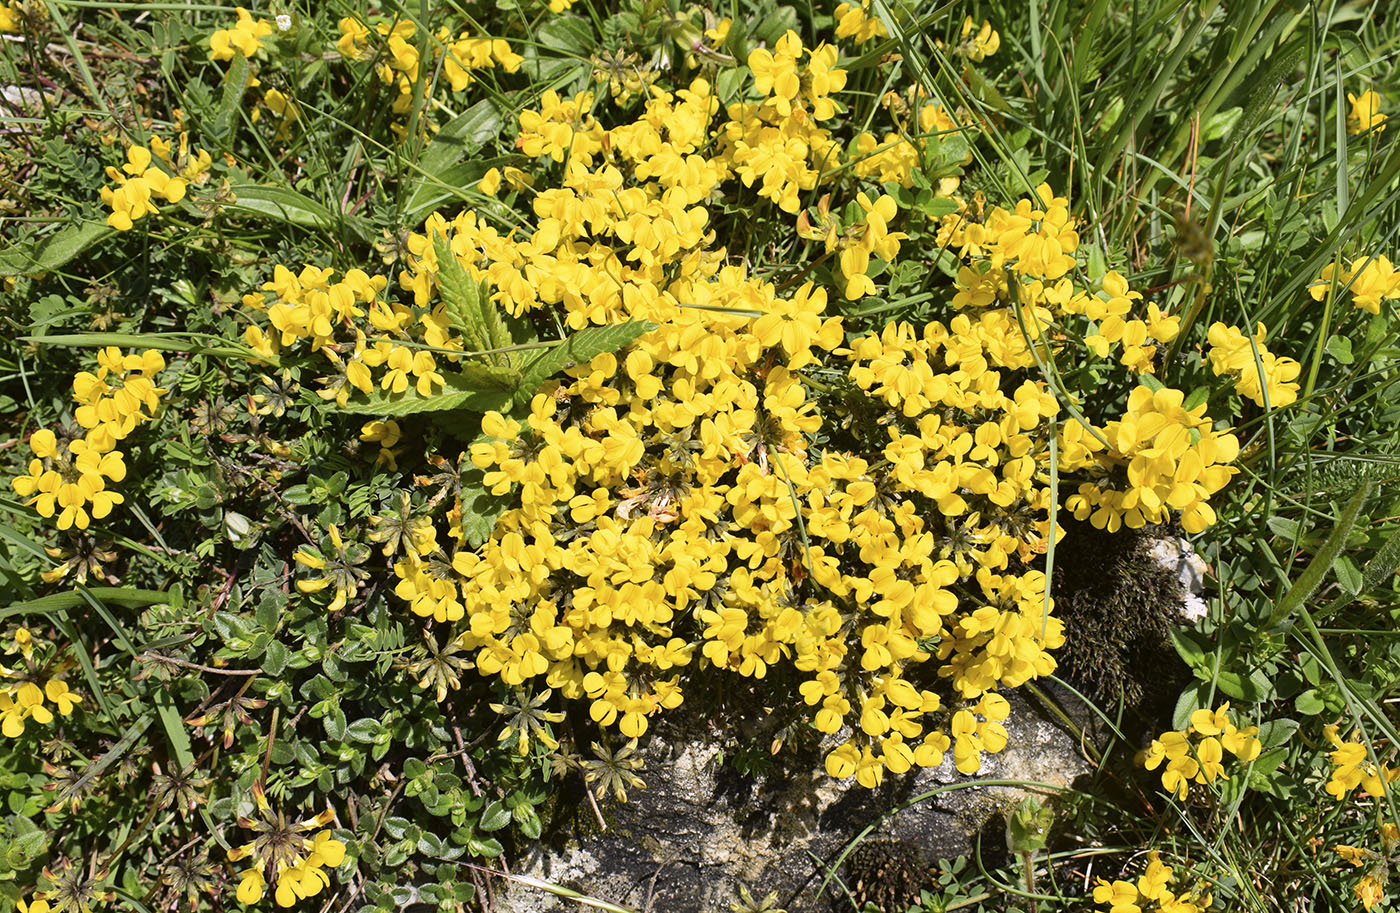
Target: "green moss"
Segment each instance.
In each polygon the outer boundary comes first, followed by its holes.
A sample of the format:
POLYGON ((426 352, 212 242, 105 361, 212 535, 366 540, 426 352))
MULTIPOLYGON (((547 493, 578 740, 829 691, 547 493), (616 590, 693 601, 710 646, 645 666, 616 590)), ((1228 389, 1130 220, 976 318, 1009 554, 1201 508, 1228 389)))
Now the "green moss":
POLYGON ((1121 701, 1136 708, 1171 701, 1183 682, 1186 670, 1171 645, 1168 632, 1182 621, 1179 612, 1186 596, 1176 576, 1156 562, 1148 552, 1155 541, 1180 532, 1172 527, 1156 526, 1108 533, 1072 520, 1067 523, 1064 544, 1056 552, 1053 587, 1056 614, 1065 624, 1065 645, 1057 654, 1060 675, 1100 704, 1121 701))

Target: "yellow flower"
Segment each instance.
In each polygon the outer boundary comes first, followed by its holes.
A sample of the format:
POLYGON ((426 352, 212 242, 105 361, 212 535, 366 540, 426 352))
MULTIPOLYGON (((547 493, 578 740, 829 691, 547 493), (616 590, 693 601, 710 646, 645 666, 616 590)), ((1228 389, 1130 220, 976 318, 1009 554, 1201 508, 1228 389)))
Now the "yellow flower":
POLYGON ((1141 907, 1137 904, 1138 891, 1131 882, 1121 880, 1109 881, 1099 877, 1096 881, 1093 897, 1095 903, 1109 905, 1112 913, 1141 913, 1141 907))
POLYGON ((778 113, 786 118, 791 112, 791 104, 802 88, 798 73, 798 60, 804 50, 800 38, 795 31, 788 31, 777 42, 773 51, 762 48, 751 51, 747 62, 754 76, 755 88, 762 94, 772 96, 778 113))
POLYGON ((262 46, 260 39, 274 33, 276 29, 271 21, 264 19, 254 20, 246 8, 236 7, 238 21, 233 28, 216 30, 210 37, 210 59, 215 60, 231 60, 236 53, 246 57, 252 57, 262 46))
POLYGON ((1144 899, 1157 900, 1165 894, 1171 894, 1166 889, 1172 875, 1172 868, 1162 863, 1156 853, 1152 853, 1147 870, 1137 881, 1137 891, 1144 899))
POLYGON ((989 22, 984 20, 979 30, 973 36, 974 20, 967 15, 961 28, 959 50, 974 62, 979 62, 996 53, 1000 45, 1000 36, 991 26, 989 22))
POLYGON ((262 898, 266 883, 265 879, 260 870, 256 868, 249 868, 242 873, 240 882, 236 892, 236 897, 239 902, 246 905, 255 904, 262 898))
POLYGON ((836 22, 835 37, 840 38, 853 38, 857 45, 878 37, 886 37, 888 33, 880 20, 869 16, 867 10, 869 0, 862 0, 859 4, 847 2, 839 4, 834 13, 836 22))
POLYGON ((1348 132, 1353 135, 1358 135, 1374 129, 1378 133, 1384 130, 1386 115, 1379 113, 1383 97, 1373 90, 1366 90, 1359 97, 1347 92, 1347 97, 1351 106, 1347 119, 1348 132))
POLYGON ((59 680, 51 680, 46 683, 44 691, 49 701, 53 702, 58 707, 59 713, 65 716, 71 715, 74 707, 81 702, 81 697, 69 691, 65 683, 59 680))
POLYGON ((1384 885, 1379 875, 1374 871, 1366 874, 1354 888, 1354 892, 1367 911, 1385 899, 1386 894, 1384 885))
POLYGON ((1374 852, 1366 849, 1344 844, 1334 845, 1334 851, 1346 861, 1355 867, 1359 867, 1365 864, 1375 856, 1374 852))

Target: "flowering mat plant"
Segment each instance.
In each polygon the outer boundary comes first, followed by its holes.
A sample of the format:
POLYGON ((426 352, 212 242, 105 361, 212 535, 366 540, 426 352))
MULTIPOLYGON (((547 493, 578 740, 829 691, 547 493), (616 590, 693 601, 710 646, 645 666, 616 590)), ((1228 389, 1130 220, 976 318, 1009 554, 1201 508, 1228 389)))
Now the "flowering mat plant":
MULTIPOLYGON (((1386 115, 1396 90, 1397 21, 1360 2, 1306 9, 1276 2, 957 4, 512 0, 491 5, 277 2, 263 7, 13 0, 0 7, 0 318, 0 465, 10 494, 0 499, 0 911, 492 908, 492 882, 585 799, 602 827, 612 804, 645 801, 645 748, 657 725, 741 682, 783 726, 767 753, 813 749, 828 779, 878 793, 927 767, 970 778, 1013 741, 1025 701, 1071 701, 1103 724, 1076 733, 1095 772, 1085 783, 1007 809, 1009 864, 943 862, 864 909, 1186 911, 1384 908, 1396 895, 1400 535, 1397 326, 1400 154, 1386 115), (1191 595, 1143 556, 1163 539, 1200 557, 1205 617, 1178 608, 1191 595)), ((735 874, 733 910, 776 909, 735 874)))

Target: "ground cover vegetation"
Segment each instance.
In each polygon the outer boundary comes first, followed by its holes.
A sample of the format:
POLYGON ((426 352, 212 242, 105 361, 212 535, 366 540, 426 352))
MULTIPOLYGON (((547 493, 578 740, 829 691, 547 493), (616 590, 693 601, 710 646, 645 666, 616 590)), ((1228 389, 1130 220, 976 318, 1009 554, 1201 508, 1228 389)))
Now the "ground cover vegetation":
MULTIPOLYGON (((1094 776, 1007 811, 1008 869, 967 860, 898 869, 917 902, 892 889, 837 901, 857 909, 1169 911, 1384 908, 1399 892, 1395 688, 1400 669, 1397 252, 1400 151, 1391 125, 1400 32, 1379 3, 1189 2, 698 4, 669 0, 267 5, 11 0, 0 8, 0 316, 8 330, 0 350, 0 569, 8 595, 0 609, 0 911, 490 908, 491 872, 556 826, 560 790, 577 783, 601 818, 610 803, 647 801, 637 752, 660 717, 743 678, 797 740, 820 745, 826 775, 870 788, 939 764, 973 776, 1015 733, 1007 692, 1073 695, 1100 724, 1083 733, 1094 776), (1210 568, 1205 619, 1095 582, 1081 551, 1164 533, 1189 537, 1210 568), (1144 649, 1181 672, 1164 702, 1127 673, 1144 649)), ((736 885, 734 909, 767 908, 736 885)))

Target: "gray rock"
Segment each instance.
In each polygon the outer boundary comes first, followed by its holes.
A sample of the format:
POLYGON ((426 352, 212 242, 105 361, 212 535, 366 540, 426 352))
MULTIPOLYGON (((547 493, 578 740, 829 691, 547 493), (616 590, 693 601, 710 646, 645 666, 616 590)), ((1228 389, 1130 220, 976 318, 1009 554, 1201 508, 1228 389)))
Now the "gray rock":
MULTIPOLYGON (((851 780, 835 781, 824 772, 820 747, 783 751, 763 776, 742 776, 723 758, 723 746, 733 743, 733 733, 716 732, 683 708, 657 723, 640 750, 647 790, 630 792, 627 805, 602 806, 608 830, 602 830, 579 788, 572 804, 555 809, 556 837, 529 848, 511 870, 646 913, 726 913, 744 886, 757 901, 776 891, 777 905, 793 913, 851 907, 835 877, 823 896, 820 886, 839 856, 867 827, 875 826, 866 842, 880 852, 862 853, 863 872, 848 864, 834 873, 861 893, 899 891, 901 877, 916 888, 934 861, 974 853, 977 833, 986 829, 983 854, 1004 852, 1004 813, 1030 791, 1019 787, 978 785, 986 780, 1011 779, 1064 787, 1089 769, 1074 739, 1036 700, 1013 692, 1005 694, 1012 705, 1006 750, 986 757, 977 777, 959 776, 949 755, 940 767, 887 778, 880 788, 871 792, 851 780), (886 818, 887 814, 930 790, 955 784, 961 786, 916 802, 886 818)), ((500 884, 496 909, 518 913, 581 909, 574 902, 517 882, 500 884)))

